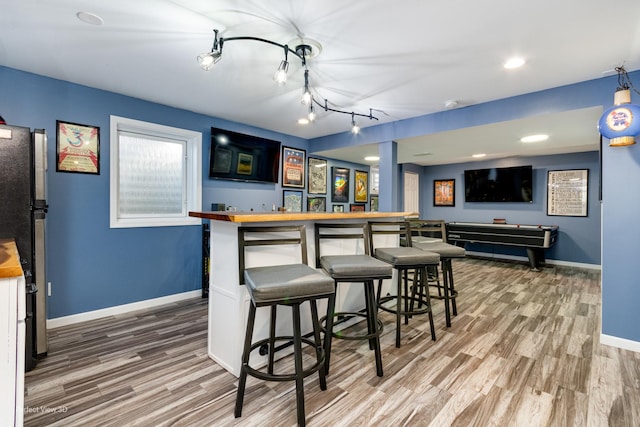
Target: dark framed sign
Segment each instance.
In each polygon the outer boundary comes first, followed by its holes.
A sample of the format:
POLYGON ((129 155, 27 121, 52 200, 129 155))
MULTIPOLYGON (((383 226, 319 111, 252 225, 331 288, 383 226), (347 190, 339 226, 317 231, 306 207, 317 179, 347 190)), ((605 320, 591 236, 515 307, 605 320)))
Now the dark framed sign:
POLYGON ((350 212, 364 212, 365 210, 365 205, 363 204, 350 204, 350 212))
POLYGON ((282 157, 283 161, 282 164, 282 186, 285 187, 305 188, 305 163, 306 151, 301 149, 297 149, 289 147, 283 146, 282 153, 283 153, 282 157))
POLYGON ((326 198, 324 197, 307 197, 307 211, 310 212, 326 212, 326 198))
POLYGON ((574 170, 562 170, 548 171, 547 190, 547 215, 552 216, 571 216, 584 217, 588 216, 588 169, 578 169, 574 170))
POLYGON ((441 180, 434 180, 433 193, 433 206, 455 206, 455 179, 443 179, 441 180))
POLYGON ((308 160, 308 194, 327 194, 327 161, 325 160, 309 157, 308 160))
POLYGON ((350 169, 337 167, 332 167, 332 190, 331 201, 335 203, 349 203, 349 183, 350 169))
POLYGON ((56 150, 56 171, 61 172, 71 172, 91 174, 99 174, 100 155, 99 150, 99 140, 100 128, 95 126, 85 125, 57 120, 56 123, 56 133, 57 137, 56 150))

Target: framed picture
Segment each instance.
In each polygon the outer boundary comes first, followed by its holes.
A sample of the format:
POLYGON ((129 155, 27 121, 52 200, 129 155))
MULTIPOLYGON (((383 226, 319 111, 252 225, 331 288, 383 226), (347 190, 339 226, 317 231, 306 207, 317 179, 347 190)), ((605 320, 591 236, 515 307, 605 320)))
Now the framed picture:
POLYGON ((326 212, 326 198, 324 197, 307 197, 307 211, 310 212, 326 212))
POLYGON ((287 212, 302 212, 302 206, 303 192, 295 190, 283 190, 283 206, 287 212))
POLYGON ((306 151, 304 150, 283 146, 282 187, 288 187, 305 188, 305 161, 306 151))
POLYGON ((354 201, 358 203, 366 203, 368 199, 368 172, 364 171, 355 170, 354 180, 355 184, 354 197, 354 201))
POLYGON ((56 123, 56 134, 57 138, 56 153, 56 171, 61 172, 71 172, 93 174, 99 174, 99 140, 100 128, 95 126, 91 126, 57 120, 56 123))
POLYGON ((251 154, 243 153, 238 153, 237 170, 237 174, 246 175, 252 175, 253 167, 252 169, 253 161, 253 157, 251 154))
POLYGON ((443 180, 434 180, 433 195, 433 206, 455 206, 455 179, 445 179, 443 180))
POLYGON ((350 204, 350 212, 364 212, 365 210, 365 205, 363 204, 350 204))
POLYGON ((308 194, 327 194, 327 161, 325 160, 309 157, 308 162, 308 194))
POLYGON ((370 211, 373 212, 378 212, 379 210, 379 204, 378 206, 379 200, 379 196, 375 195, 371 195, 370 198, 370 211))
POLYGON ((332 211, 335 212, 344 212, 344 205, 338 204, 333 204, 332 207, 332 211))
POLYGON ((332 193, 331 198, 332 202, 339 202, 345 203, 349 202, 349 183, 350 169, 346 168, 332 167, 332 193))
POLYGON ((552 216, 571 216, 584 217, 588 216, 588 169, 578 169, 574 170, 564 170, 548 171, 547 190, 547 215, 552 216))

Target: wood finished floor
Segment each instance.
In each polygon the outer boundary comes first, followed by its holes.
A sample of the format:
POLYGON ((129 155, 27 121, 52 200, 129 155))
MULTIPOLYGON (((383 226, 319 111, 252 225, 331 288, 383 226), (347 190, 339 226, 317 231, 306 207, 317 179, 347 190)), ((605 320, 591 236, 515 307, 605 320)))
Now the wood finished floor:
MULTIPOLYGON (((550 266, 537 274, 523 264, 474 259, 454 260, 459 312, 451 328, 445 328, 442 301, 434 301, 437 341, 431 341, 426 316, 413 317, 403 329, 401 349, 394 348, 394 323, 391 314, 379 312, 384 322, 383 348, 384 378, 375 376, 374 356, 365 343, 335 339, 327 391, 320 391, 316 375, 305 380, 307 422, 309 426, 640 426, 640 354, 601 345, 600 340, 600 271, 550 266)), ((249 377, 242 418, 234 419, 233 412, 237 380, 206 356, 206 302, 199 299, 50 330, 49 356, 26 375, 25 426, 296 426, 294 383, 268 383, 249 377)))

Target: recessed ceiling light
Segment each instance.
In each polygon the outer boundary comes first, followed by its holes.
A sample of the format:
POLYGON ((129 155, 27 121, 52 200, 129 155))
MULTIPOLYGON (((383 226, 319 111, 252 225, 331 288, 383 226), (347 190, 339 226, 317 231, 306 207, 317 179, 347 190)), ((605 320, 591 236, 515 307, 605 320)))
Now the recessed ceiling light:
POLYGON ((507 69, 513 69, 518 68, 524 65, 526 61, 522 58, 518 57, 513 57, 509 59, 504 63, 504 68, 507 69))
POLYGON ((297 120, 298 124, 303 125, 309 124, 309 119, 307 118, 301 118, 297 120))
POLYGON ((476 153, 478 154, 473 154, 472 157, 475 158, 482 158, 486 156, 486 154, 484 153, 476 153))
POLYGON ((380 160, 379 156, 367 156, 363 158, 365 159, 363 160, 368 161, 378 161, 380 160))
POLYGON ((77 18, 83 22, 91 25, 95 25, 98 26, 103 24, 104 20, 99 16, 95 14, 81 11, 76 14, 77 18))
POLYGON ((548 135, 544 134, 538 134, 534 135, 531 135, 523 137, 519 140, 523 143, 532 143, 546 141, 549 137, 548 135))

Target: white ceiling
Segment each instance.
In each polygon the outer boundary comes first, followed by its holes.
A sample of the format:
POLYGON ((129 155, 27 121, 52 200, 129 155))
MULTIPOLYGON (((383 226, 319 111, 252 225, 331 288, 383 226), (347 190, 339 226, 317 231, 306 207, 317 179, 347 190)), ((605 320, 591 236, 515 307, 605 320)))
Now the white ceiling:
MULTIPOLYGON (((362 127, 443 111, 447 100, 456 100, 461 107, 601 77, 622 63, 628 71, 640 69, 640 1, 552 0, 523 1, 507 0, 452 0, 445 2, 418 0, 387 1, 301 0, 102 0, 0 0, 0 61, 1 65, 305 138, 310 138, 348 131, 352 116, 318 111, 317 122, 303 127, 296 122, 307 111, 299 101, 304 80, 300 61, 290 55, 289 82, 284 86, 277 86, 271 78, 284 53, 279 47, 251 41, 227 41, 221 60, 209 73, 200 69, 195 57, 211 49, 214 27, 225 37, 254 36, 292 45, 311 38, 322 44, 321 54, 308 61, 311 86, 317 99, 328 99, 332 107, 367 114, 371 107, 379 120, 357 119, 362 127), (80 22, 75 13, 82 11, 98 14, 105 22, 98 26, 80 22), (512 55, 522 56, 527 64, 518 70, 505 70, 501 64, 512 55)), ((527 127, 536 128, 534 118, 399 141, 399 161, 425 164, 458 162, 438 147, 456 148, 449 153, 480 152, 498 156, 527 154, 513 142, 527 127), (432 152, 416 158, 415 153, 432 152)), ((600 114, 589 109, 568 114, 577 129, 590 131, 579 140, 571 134, 569 152, 597 148, 594 117, 600 114), (577 149, 587 141, 596 147, 577 149)), ((559 133, 554 135, 554 150, 568 143, 559 133)), ((10 112, 1 112, 9 121, 10 112)), ((348 156, 338 152, 333 157, 348 156)))

